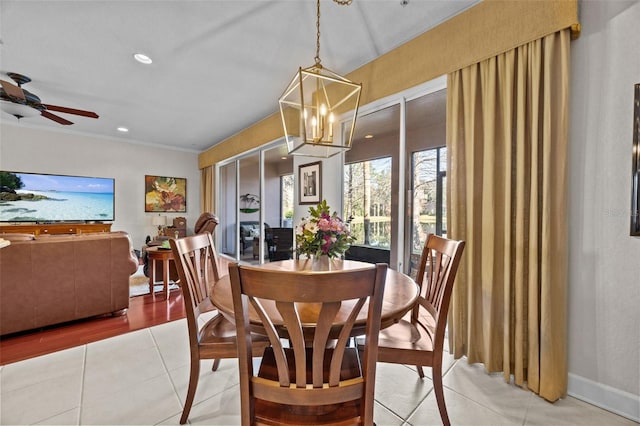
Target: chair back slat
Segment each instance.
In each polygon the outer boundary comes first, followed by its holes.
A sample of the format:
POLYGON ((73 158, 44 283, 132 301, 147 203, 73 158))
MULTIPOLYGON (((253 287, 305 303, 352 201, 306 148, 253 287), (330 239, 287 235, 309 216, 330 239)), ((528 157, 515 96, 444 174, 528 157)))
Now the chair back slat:
POLYGON ((192 336, 192 330, 199 330, 198 319, 203 312, 210 310, 212 306, 209 297, 209 290, 211 285, 220 279, 218 258, 213 242, 211 234, 206 233, 170 241, 179 278, 179 282, 185 301, 185 308, 190 334, 190 339, 198 340, 197 332, 192 336))
MULTIPOLYGON (((329 302, 323 304, 316 324, 313 342, 313 347, 319 349, 328 347, 329 338, 333 323, 338 312, 341 306, 341 302, 329 302)), ((312 375, 313 387, 322 387, 323 383, 323 372, 324 350, 313 350, 312 375)), ((342 358, 338 351, 341 345, 337 343, 332 359, 332 364, 338 357, 341 366, 342 358)), ((337 379, 332 382, 330 381, 329 386, 337 386, 337 379)), ((333 364, 330 371, 333 371, 333 364)))
MULTIPOLYGON (((297 359, 301 360, 296 365, 296 387, 304 387, 306 384, 306 357, 304 335, 297 311, 292 303, 288 302, 276 302, 276 306, 283 319, 284 323, 288 325, 287 330, 287 335, 291 346, 297 359)), ((278 373, 281 386, 289 386, 290 382, 290 378, 288 374, 288 368, 280 368, 284 364, 278 363, 278 373), (286 376, 287 380, 283 379, 282 375, 286 376)), ((269 332, 270 336, 277 336, 278 341, 282 338, 282 334, 278 334, 278 330, 271 323, 272 330, 269 332)), ((284 350, 280 353, 276 353, 276 357, 282 357, 282 361, 286 362, 284 350)))
POLYGON ((356 317, 363 307, 365 302, 365 298, 361 298, 353 308, 347 321, 342 328, 338 340, 331 363, 329 382, 329 386, 338 386, 340 378, 340 368, 344 355, 345 350, 348 344, 356 317))
MULTIPOLYGON (((464 241, 457 241, 430 234, 427 238, 423 251, 417 277, 417 282, 420 288, 420 297, 412 311, 412 318, 415 322, 418 317, 420 307, 425 308, 436 320, 434 343, 438 345, 442 343, 447 318, 447 314, 455 276, 465 243, 464 241)), ((434 333, 432 330, 427 330, 430 334, 434 333)))
MULTIPOLYGON (((369 265, 357 270, 343 270, 322 272, 286 271, 230 264, 230 276, 239 342, 245 342, 250 329, 247 312, 237 312, 251 306, 258 315, 269 338, 277 372, 270 378, 260 370, 256 376, 246 377, 252 384, 243 388, 252 390, 257 395, 274 403, 307 406, 339 403, 364 397, 365 390, 372 393, 375 380, 375 363, 383 293, 387 265, 369 265), (359 367, 356 375, 346 377, 345 368, 347 348, 357 317, 365 308, 367 312, 366 334, 370 341, 363 358, 370 358, 359 367)), ((246 352, 248 346, 240 345, 239 354, 246 352)), ((251 369, 241 369, 241 387, 243 387, 243 372, 251 369)), ((373 404, 371 400, 366 409, 372 411, 373 404)))

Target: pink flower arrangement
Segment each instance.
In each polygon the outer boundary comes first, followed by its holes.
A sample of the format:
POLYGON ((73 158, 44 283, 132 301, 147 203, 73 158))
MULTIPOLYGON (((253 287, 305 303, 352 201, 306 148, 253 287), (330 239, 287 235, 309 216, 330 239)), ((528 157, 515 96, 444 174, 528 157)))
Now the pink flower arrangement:
POLYGON ((296 250, 298 254, 313 255, 317 256, 326 255, 331 258, 342 256, 350 246, 354 240, 346 224, 338 217, 336 212, 330 213, 330 208, 324 200, 315 207, 309 207, 310 217, 302 219, 301 223, 296 232, 296 250))

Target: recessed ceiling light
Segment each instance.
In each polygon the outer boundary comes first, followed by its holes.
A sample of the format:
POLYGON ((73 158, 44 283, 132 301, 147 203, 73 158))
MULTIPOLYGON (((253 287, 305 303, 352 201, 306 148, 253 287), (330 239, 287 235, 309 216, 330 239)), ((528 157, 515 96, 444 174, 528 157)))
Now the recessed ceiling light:
POLYGON ((136 53, 132 56, 134 56, 134 60, 135 59, 139 62, 147 65, 152 63, 153 62, 151 58, 148 56, 144 54, 140 53, 136 53))
POLYGON ((129 130, 128 128, 120 126, 120 127, 117 128, 118 131, 124 133, 128 132, 129 130))
POLYGON ((366 140, 367 139, 370 139, 374 137, 374 135, 370 134, 369 134, 365 135, 366 140))

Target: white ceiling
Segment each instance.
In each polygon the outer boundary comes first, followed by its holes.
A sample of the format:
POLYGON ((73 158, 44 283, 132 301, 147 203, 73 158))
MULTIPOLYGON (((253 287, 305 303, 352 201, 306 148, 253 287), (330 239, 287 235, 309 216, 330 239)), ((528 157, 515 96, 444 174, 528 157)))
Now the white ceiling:
MULTIPOLYGON (((33 79, 23 87, 39 96, 43 103, 94 111, 100 115, 98 119, 55 113, 75 123, 66 130, 201 152, 278 110, 277 100, 299 66, 310 66, 314 63, 316 30, 315 0, 264 0, 100 1, 94 0, 48 1, 0 0, 0 78, 11 81, 5 72, 18 72, 33 79), (153 64, 146 66, 133 61, 132 54, 142 52, 154 58, 153 64), (122 135, 115 129, 125 125, 131 132, 122 135)), ((329 0, 321 0, 321 63, 337 73, 346 74, 413 38, 475 4, 480 0, 356 0, 349 6, 341 6, 329 0)), ((19 125, 62 128, 60 124, 40 116, 21 118, 19 125)), ((0 120, 16 123, 16 118, 2 111, 0 120)))

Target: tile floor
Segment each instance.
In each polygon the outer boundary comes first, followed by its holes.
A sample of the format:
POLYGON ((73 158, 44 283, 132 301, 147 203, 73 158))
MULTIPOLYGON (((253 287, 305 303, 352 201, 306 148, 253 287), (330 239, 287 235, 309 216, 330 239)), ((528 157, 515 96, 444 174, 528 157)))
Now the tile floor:
MULTIPOLYGON (((183 319, 43 356, 0 367, 0 425, 40 424, 55 425, 135 425, 178 424, 186 391, 189 372, 189 363, 186 320, 183 319)), ((630 425, 636 423, 570 397, 551 405, 532 393, 504 383, 500 375, 486 375, 481 365, 469 365, 463 360, 446 359, 448 371, 444 379, 446 401, 453 425, 630 425)), ((379 364, 376 391, 375 420, 378 426, 393 425, 422 425, 441 424, 430 380, 420 380, 414 369, 401 365, 379 364)), ((223 360, 217 373, 210 372, 210 362, 203 362, 200 382, 189 420, 190 424, 223 425, 239 425, 238 373, 236 360, 223 360)))

